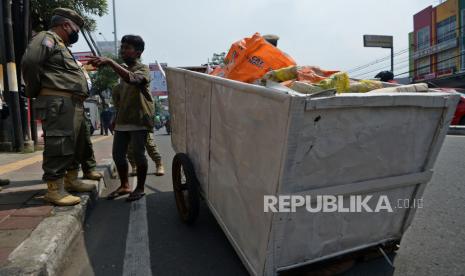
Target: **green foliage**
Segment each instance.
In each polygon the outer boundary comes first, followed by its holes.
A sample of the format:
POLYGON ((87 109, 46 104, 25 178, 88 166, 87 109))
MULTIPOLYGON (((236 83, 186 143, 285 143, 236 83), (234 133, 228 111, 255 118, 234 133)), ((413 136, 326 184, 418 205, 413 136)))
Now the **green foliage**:
POLYGON ((33 31, 40 31, 49 29, 49 25, 53 10, 60 7, 73 9, 83 16, 85 20, 87 28, 92 31, 95 30, 96 24, 95 20, 89 16, 92 15, 102 16, 107 13, 108 5, 106 0, 31 0, 31 18, 33 31))
POLYGON ((226 54, 227 53, 223 52, 218 54, 216 53, 214 53, 212 58, 210 62, 209 63, 210 66, 224 64, 224 61, 226 54))
MULTIPOLYGON (((100 93, 108 89, 112 89, 118 82, 118 75, 108 66, 103 66, 98 69, 95 73, 91 75, 92 87, 93 92, 100 95, 100 93)), ((106 56, 116 61, 121 64, 121 60, 115 56, 110 54, 106 56)))

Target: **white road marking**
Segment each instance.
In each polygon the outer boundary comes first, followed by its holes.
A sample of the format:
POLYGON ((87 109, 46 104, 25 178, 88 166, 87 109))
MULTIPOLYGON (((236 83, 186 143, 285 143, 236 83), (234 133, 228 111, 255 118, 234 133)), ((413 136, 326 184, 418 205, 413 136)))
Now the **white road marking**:
MULTIPOLYGON (((145 196, 139 200, 130 203, 131 205, 130 210, 128 230, 126 242, 126 246, 123 270, 123 276, 145 276, 152 275, 151 267, 149 243, 146 202, 146 198, 145 196)), ((136 185, 137 178, 134 176, 133 186, 136 185)))

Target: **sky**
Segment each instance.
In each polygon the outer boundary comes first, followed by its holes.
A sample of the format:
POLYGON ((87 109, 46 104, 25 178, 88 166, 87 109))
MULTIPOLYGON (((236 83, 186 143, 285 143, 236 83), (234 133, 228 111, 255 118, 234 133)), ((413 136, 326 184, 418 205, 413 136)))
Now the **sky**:
MULTIPOLYGON (((213 53, 227 52, 232 43, 257 32, 264 34, 272 33, 280 36, 279 48, 294 58, 299 65, 313 65, 332 70, 348 70, 389 55, 390 49, 363 48, 363 34, 390 35, 394 37, 394 52, 408 48, 408 33, 413 30, 413 15, 430 5, 437 6, 440 0, 355 0, 351 1, 335 0, 318 1, 312 0, 168 0, 161 1, 153 0, 115 0, 118 40, 125 34, 140 34, 146 42, 146 49, 142 57, 144 63, 150 63, 155 61, 166 62, 171 66, 194 66, 206 63, 213 53)), ((93 36, 98 40, 113 41, 113 24, 112 1, 109 0, 108 14, 97 19, 97 29, 93 36)), ((395 74, 408 71, 408 52, 395 57, 395 74)), ((356 72, 352 76, 363 74, 372 77, 377 73, 368 72, 374 69, 387 70, 391 64, 387 61, 356 72)), ((72 51, 89 51, 83 38, 73 47, 72 51)))

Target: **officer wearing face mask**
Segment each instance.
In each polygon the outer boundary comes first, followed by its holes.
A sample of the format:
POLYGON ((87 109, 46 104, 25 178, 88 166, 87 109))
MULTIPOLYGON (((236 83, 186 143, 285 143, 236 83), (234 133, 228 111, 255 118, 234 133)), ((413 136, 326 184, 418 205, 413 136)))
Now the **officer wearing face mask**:
POLYGON ((77 181, 77 170, 72 168, 76 146, 77 137, 84 118, 83 100, 88 96, 88 85, 84 73, 67 47, 78 41, 80 28, 84 25, 84 19, 73 10, 62 8, 54 9, 51 21, 51 28, 36 35, 30 43, 22 59, 22 71, 26 86, 26 96, 36 98, 35 107, 38 118, 42 120, 45 142, 43 156, 43 178, 47 183, 48 191, 44 198, 53 204, 62 206, 73 205, 80 203, 80 198, 72 195, 67 192, 86 192, 94 190, 94 186, 77 181))

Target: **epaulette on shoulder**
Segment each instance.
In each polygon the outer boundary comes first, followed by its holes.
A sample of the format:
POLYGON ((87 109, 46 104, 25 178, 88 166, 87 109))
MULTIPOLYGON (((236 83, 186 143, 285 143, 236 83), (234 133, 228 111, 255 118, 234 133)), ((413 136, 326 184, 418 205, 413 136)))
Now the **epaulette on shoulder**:
POLYGON ((54 32, 50 31, 46 31, 45 33, 51 36, 52 36, 56 43, 58 41, 57 36, 54 32))
POLYGON ((42 45, 47 46, 45 47, 51 48, 55 47, 55 46, 58 42, 57 38, 56 38, 54 33, 49 31, 46 31, 44 37, 42 41, 42 45))

